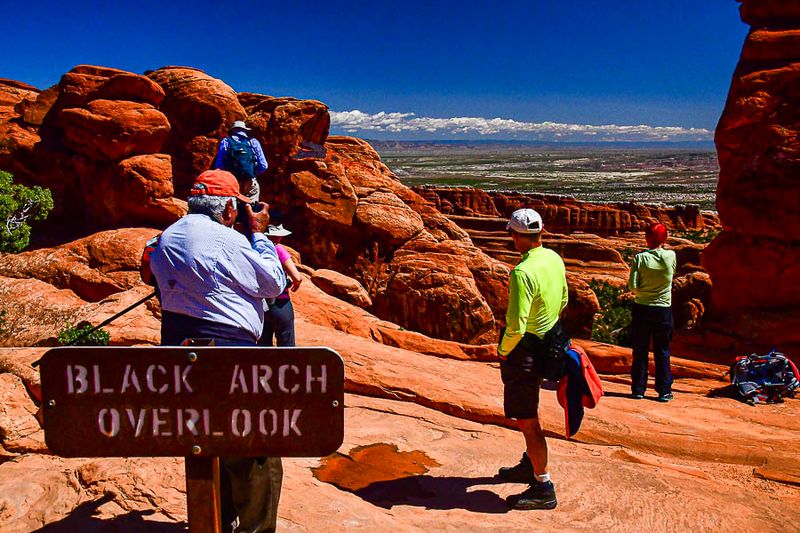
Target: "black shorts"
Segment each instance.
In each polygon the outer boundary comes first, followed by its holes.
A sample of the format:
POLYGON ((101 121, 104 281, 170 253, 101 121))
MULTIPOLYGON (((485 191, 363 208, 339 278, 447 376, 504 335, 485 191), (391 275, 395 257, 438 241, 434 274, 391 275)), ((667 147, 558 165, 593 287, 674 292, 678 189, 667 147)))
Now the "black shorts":
POLYGON ((536 367, 533 354, 524 349, 518 344, 509 354, 505 361, 500 362, 501 376, 504 386, 504 413, 507 418, 520 419, 538 418, 539 394, 542 379, 536 367))

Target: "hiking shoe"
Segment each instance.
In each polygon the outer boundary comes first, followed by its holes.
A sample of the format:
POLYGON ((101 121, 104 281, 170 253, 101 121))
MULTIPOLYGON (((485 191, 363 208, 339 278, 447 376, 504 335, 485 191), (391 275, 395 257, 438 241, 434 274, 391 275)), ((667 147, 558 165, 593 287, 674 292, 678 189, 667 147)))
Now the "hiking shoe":
POLYGON ((535 479, 532 464, 526 452, 524 452, 520 461, 518 464, 512 467, 504 467, 500 468, 498 474, 501 479, 511 482, 524 483, 534 483, 535 479))
POLYGON ((635 393, 631 393, 630 398, 632 399, 639 400, 644 398, 644 394, 635 393))
POLYGON ((657 397, 657 401, 664 403, 666 403, 674 399, 674 397, 672 393, 665 393, 667 394, 662 394, 657 397))
POLYGON ((557 505, 557 501, 553 482, 549 481, 547 482, 535 482, 526 490, 519 494, 510 496, 505 500, 511 509, 521 510, 554 509, 557 505))

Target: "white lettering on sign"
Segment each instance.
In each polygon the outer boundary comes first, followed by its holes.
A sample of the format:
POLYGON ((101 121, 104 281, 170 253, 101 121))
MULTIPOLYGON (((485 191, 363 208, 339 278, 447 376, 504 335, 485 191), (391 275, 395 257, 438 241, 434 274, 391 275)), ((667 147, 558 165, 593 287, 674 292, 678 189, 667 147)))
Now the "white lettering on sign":
POLYGON ((266 436, 274 436, 278 430, 278 413, 274 410, 265 410, 260 410, 259 417, 259 433, 266 436), (271 424, 269 428, 268 427, 267 415, 270 417, 269 421, 271 424))
POLYGON ((132 385, 136 392, 142 393, 141 387, 139 383, 138 377, 132 365, 128 364, 125 368, 122 385, 120 392, 125 393, 132 385))
POLYGON ((278 365, 276 373, 270 365, 251 365, 249 372, 249 379, 247 370, 239 365, 234 366, 230 381, 229 394, 239 393, 246 394, 273 394, 276 389, 278 393, 289 394, 296 394, 300 393, 311 394, 327 394, 327 365, 305 365, 304 372, 298 366, 290 364, 278 365), (269 383, 276 375, 278 383, 269 383))
POLYGON ((233 394, 237 388, 242 392, 246 394, 248 391, 246 380, 244 373, 240 368, 240 367, 238 364, 234 366, 231 382, 229 390, 229 394, 233 394))
POLYGON ((211 430, 210 411, 209 409, 203 409, 202 412, 205 435, 218 436, 224 436, 224 432, 216 430, 213 431, 211 430))
POLYGON ((88 371, 86 367, 79 365, 67 365, 67 389, 69 394, 82 394, 88 390, 88 381, 87 379, 88 371))
POLYGON ((100 369, 99 365, 93 365, 94 385, 94 390, 95 394, 104 393, 108 394, 114 392, 114 388, 102 388, 100 382, 100 369))
POLYGON ((250 410, 234 409, 231 416, 231 427, 233 435, 240 437, 247 437, 251 432, 252 426, 250 410))
POLYGON ((198 423, 200 419, 200 413, 195 409, 186 409, 182 411, 184 411, 189 417, 183 425, 179 424, 179 427, 185 426, 193 436, 199 436, 198 423))
POLYGON ((161 408, 152 410, 153 420, 153 436, 173 436, 171 431, 162 430, 160 426, 164 426, 168 424, 167 420, 161 418, 162 415, 167 417, 170 413, 170 410, 166 408, 161 408))
POLYGON ((125 410, 131 425, 134 430, 135 437, 141 437, 146 414, 146 409, 139 409, 139 413, 134 417, 134 410, 129 408, 125 410))
POLYGON ((118 392, 122 394, 134 391, 138 393, 147 392, 166 394, 172 387, 174 394, 193 393, 194 391, 189 379, 192 366, 173 365, 171 379, 169 370, 164 365, 149 365, 144 370, 145 388, 142 387, 139 375, 133 365, 127 364, 122 372, 121 383, 112 379, 108 380, 108 376, 103 373, 102 365, 91 365, 91 384, 89 373, 90 369, 82 365, 66 365, 67 394, 82 394, 87 393, 91 390, 94 394, 113 394, 118 392), (113 383, 113 387, 103 386, 104 381, 106 385, 113 383))
POLYGON ((114 437, 118 435, 120 430, 120 419, 119 410, 113 409, 101 409, 98 414, 98 426, 100 433, 108 437, 114 437))
POLYGON ((181 372, 180 366, 176 365, 174 367, 174 378, 175 388, 174 390, 175 394, 180 394, 182 386, 186 391, 190 393, 194 392, 192 388, 187 379, 192 366, 187 366, 181 372))
POLYGON ((313 373, 313 369, 312 365, 306 365, 306 393, 309 394, 313 393, 312 384, 315 382, 319 383, 321 395, 326 393, 327 379, 327 365, 320 365, 320 376, 315 377, 313 373))
POLYGON ((252 365, 252 389, 253 393, 258 393, 260 387, 266 394, 272 393, 272 390, 269 384, 269 381, 272 377, 272 370, 270 366, 264 365, 252 365))
POLYGON ((165 367, 161 365, 150 365, 147 369, 146 374, 146 378, 147 388, 152 392, 156 392, 160 394, 164 394, 168 390, 169 386, 165 383, 156 389, 155 378, 154 374, 156 370, 163 375, 168 375, 165 367))
POLYGON ((298 367, 295 365, 281 365, 278 370, 278 387, 281 392, 293 394, 297 392, 300 388, 300 384, 295 384, 291 388, 287 388, 286 383, 286 374, 288 370, 292 370, 295 375, 299 375, 300 372, 298 367))
POLYGON ((99 434, 109 438, 162 440, 178 437, 192 442, 192 437, 212 437, 224 439, 291 439, 304 436, 303 429, 313 436, 312 421, 306 422, 302 409, 290 407, 311 400, 296 397, 300 395, 324 395, 328 393, 327 382, 328 378, 327 365, 306 363, 233 365, 228 383, 220 374, 231 370, 231 366, 213 369, 213 374, 205 374, 202 367, 195 372, 203 382, 223 378, 205 386, 197 393, 192 384, 192 370, 196 365, 149 364, 143 360, 138 366, 134 363, 109 366, 94 363, 65 365, 67 395, 98 395, 104 401, 85 415, 95 417, 99 434), (246 395, 229 407, 229 402, 218 402, 217 393, 227 382, 230 395, 246 395), (255 408, 259 402, 245 396, 251 394, 277 395, 266 403, 274 408, 255 408), (183 406, 196 404, 193 399, 200 403, 193 408, 183 406), (119 394, 119 404, 113 394, 119 394))
POLYGON ((291 410, 291 415, 289 414, 289 410, 284 410, 283 436, 288 437, 291 431, 295 432, 298 436, 302 436, 302 435, 296 424, 302 411, 303 410, 297 409, 291 410))
POLYGON ((299 423, 303 409, 263 409, 257 412, 246 409, 233 409, 229 418, 229 432, 220 430, 214 423, 211 410, 157 408, 141 409, 126 408, 122 412, 114 408, 102 408, 97 413, 97 426, 100 433, 107 437, 125 437, 131 433, 137 438, 152 436, 162 438, 189 434, 193 436, 218 437, 231 436, 245 438, 256 432, 264 437, 274 437, 278 435, 285 438, 303 435, 299 423), (125 431, 121 432, 123 420, 125 424, 125 431))

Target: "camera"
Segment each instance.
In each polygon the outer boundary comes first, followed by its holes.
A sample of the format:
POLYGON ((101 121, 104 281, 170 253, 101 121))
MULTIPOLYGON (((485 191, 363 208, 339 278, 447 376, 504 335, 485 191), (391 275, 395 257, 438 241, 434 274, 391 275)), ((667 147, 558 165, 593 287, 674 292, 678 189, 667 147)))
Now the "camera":
POLYGON ((241 200, 237 200, 237 214, 235 223, 241 225, 245 235, 251 235, 252 231, 250 227, 249 219, 247 211, 245 210, 245 206, 249 203, 253 212, 260 212, 263 208, 263 204, 257 201, 245 202, 241 200))

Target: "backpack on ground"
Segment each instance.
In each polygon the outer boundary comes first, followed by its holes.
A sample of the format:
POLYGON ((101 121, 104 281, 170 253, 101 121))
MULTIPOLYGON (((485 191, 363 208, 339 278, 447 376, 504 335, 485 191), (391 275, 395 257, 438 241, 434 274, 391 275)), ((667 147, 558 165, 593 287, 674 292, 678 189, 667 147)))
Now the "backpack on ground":
POLYGON ((800 373, 794 363, 783 354, 773 350, 765 355, 753 354, 736 358, 730 369, 731 383, 740 398, 751 404, 764 403, 781 403, 784 396, 794 396, 794 391, 800 388, 800 373))
POLYGON ((231 136, 227 138, 229 144, 224 163, 225 169, 233 174, 239 182, 247 181, 256 179, 257 161, 255 153, 249 138, 244 138, 236 136, 231 136))

